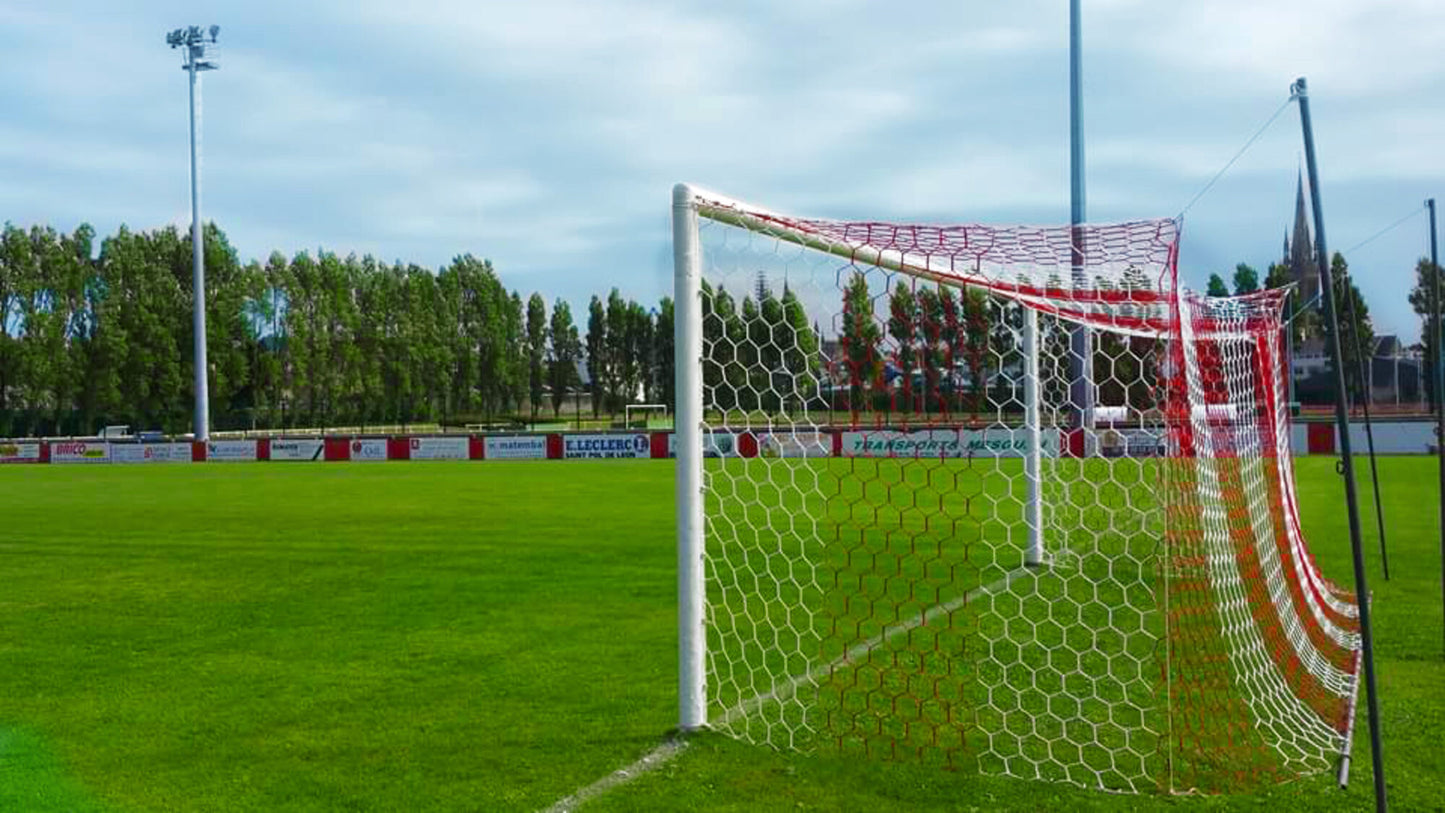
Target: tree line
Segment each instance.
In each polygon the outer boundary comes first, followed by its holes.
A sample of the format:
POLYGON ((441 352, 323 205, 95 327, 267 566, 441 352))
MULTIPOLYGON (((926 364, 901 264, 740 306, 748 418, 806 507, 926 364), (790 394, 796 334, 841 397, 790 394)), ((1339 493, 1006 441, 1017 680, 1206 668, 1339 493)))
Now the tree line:
MULTIPOLYGON (((561 413, 569 397, 586 390, 594 416, 640 400, 673 407, 673 302, 665 297, 652 309, 612 291, 592 296, 580 325, 567 302, 507 290, 490 262, 465 254, 438 270, 322 251, 242 263, 219 227, 206 226, 208 371, 214 429, 355 426, 424 422, 487 423, 561 413)), ((190 429, 193 398, 191 250, 189 233, 172 227, 136 233, 124 227, 99 242, 89 225, 67 234, 42 225, 23 229, 7 223, 0 235, 0 436, 89 433, 112 422, 177 434, 190 429)), ((776 293, 762 281, 739 300, 722 287, 703 286, 705 400, 714 411, 864 410, 911 412, 978 411, 1019 398, 1018 306, 977 291, 900 284, 872 292, 865 274, 853 274, 838 293, 836 344, 825 356, 823 333, 789 285, 776 293)), ((1146 404, 1153 351, 1136 340, 1103 332, 1096 334, 1094 365, 1102 403, 1146 404)), ((1044 387, 1067 381, 1067 327, 1048 316, 1040 318, 1044 387)), ((1368 354, 1375 341, 1368 309, 1339 254, 1332 258, 1338 302, 1353 304, 1353 326, 1368 354)), ((1409 301, 1425 322, 1424 347, 1433 355, 1432 267, 1421 259, 1409 301)), ((1320 334, 1320 316, 1310 303, 1291 303, 1292 327, 1300 340, 1320 334)), ((1232 275, 1235 295, 1259 289, 1259 272, 1241 263, 1232 275)), ((1364 388, 1354 342, 1345 341, 1346 365, 1356 394, 1364 388)), ((1289 267, 1272 263, 1262 285, 1276 288, 1290 281, 1289 267)), ((1232 292, 1215 273, 1207 293, 1226 296, 1232 292)))
MULTIPOLYGON (((506 289, 490 262, 465 254, 438 270, 328 252, 272 253, 265 262, 241 263, 221 230, 211 223, 204 230, 209 391, 213 429, 355 426, 420 422, 489 422, 559 412, 581 383, 578 366, 586 363, 594 412, 609 411, 642 395, 670 404, 672 383, 672 302, 665 298, 651 310, 617 292, 590 300, 584 341, 566 300, 548 304, 538 292, 527 298, 506 289)), ((94 230, 84 225, 67 234, 39 224, 26 230, 7 223, 0 234, 0 436, 91 433, 110 423, 180 434, 191 429, 193 398, 191 235, 172 227, 137 233, 123 227, 97 244, 94 230)))

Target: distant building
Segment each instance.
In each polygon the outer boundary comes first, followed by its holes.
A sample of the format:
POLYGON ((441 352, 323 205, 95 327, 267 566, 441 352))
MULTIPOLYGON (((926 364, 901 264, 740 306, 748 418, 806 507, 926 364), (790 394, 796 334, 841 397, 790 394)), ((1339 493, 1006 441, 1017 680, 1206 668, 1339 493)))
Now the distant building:
POLYGON ((1328 359, 1326 354, 1324 340, 1320 338, 1309 338, 1295 344, 1291 367, 1297 381, 1310 378, 1316 375, 1324 375, 1328 369, 1328 359))
MULTIPOLYGON (((1373 404, 1402 405, 1423 403, 1422 373, 1423 360, 1418 349, 1405 347, 1396 335, 1388 334, 1376 337, 1370 365, 1371 399, 1373 404)), ((1330 375, 1324 338, 1312 337, 1296 343, 1291 364, 1298 400, 1307 403, 1329 403, 1333 400, 1334 382, 1330 375)))

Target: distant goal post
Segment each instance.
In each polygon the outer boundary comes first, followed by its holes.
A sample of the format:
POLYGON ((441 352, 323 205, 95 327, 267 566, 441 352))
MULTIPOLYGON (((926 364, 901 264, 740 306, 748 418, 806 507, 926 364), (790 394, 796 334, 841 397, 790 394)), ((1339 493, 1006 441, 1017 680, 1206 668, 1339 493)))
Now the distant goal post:
POLYGON ((971 766, 983 772, 1118 790, 1226 790, 1323 770, 1348 751, 1359 645, 1354 599, 1318 572, 1300 527, 1292 473, 1277 295, 1208 300, 1178 285, 1178 221, 1158 220, 1079 227, 942 226, 792 217, 681 184, 674 189, 677 507, 679 602, 679 722, 684 731, 706 726, 758 744, 971 766), (1075 326, 1088 327, 1087 364, 1076 364, 1075 326), (1080 366, 1095 370, 1081 394, 1069 374, 1080 366))
POLYGON ((624 427, 629 428, 634 428, 634 416, 642 415, 642 424, 639 428, 645 429, 650 427, 650 422, 647 416, 654 415, 663 420, 667 419, 669 412, 667 405, 663 404, 629 404, 624 406, 624 427))

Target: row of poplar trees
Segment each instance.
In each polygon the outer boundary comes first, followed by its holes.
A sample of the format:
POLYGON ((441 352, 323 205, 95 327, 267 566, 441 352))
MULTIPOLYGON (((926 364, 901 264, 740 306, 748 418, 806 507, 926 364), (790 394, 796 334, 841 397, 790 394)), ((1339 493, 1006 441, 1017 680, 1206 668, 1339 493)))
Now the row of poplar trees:
MULTIPOLYGON (((578 326, 566 301, 547 302, 535 292, 527 299, 505 287, 490 263, 465 254, 439 270, 327 252, 271 255, 265 262, 241 263, 221 230, 211 223, 205 230, 208 366, 212 429, 360 426, 428 422, 458 424, 555 415, 583 388, 581 370, 589 372, 592 411, 609 411, 642 396, 671 403, 672 307, 669 299, 650 310, 618 294, 592 298, 585 325, 578 326)), ((136 233, 124 227, 98 242, 89 225, 66 234, 41 225, 25 229, 7 224, 0 235, 0 436, 88 434, 109 423, 176 434, 191 430, 193 400, 192 255, 190 235, 173 227, 136 233)))

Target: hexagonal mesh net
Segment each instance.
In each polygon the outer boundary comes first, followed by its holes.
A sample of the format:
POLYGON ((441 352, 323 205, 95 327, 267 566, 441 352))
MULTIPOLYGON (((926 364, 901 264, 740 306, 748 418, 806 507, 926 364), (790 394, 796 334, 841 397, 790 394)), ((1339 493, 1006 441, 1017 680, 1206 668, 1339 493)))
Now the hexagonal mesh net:
POLYGON ((1349 739, 1359 649, 1353 598, 1324 579, 1311 558, 1298 521, 1280 355, 1280 298, 1272 293, 1219 301, 1195 297, 1176 285, 1177 221, 1161 220, 1074 229, 853 223, 788 217, 698 192, 702 357, 677 360, 700 368, 703 405, 703 544, 706 714, 709 725, 746 741, 799 750, 826 749, 1117 790, 1220 790, 1327 769, 1349 739))

